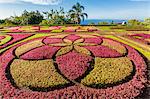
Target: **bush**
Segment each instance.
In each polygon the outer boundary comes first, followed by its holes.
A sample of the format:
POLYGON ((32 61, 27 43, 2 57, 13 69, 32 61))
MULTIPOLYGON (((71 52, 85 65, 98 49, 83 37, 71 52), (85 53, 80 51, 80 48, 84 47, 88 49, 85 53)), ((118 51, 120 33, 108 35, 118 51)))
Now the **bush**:
POLYGON ((136 26, 141 24, 141 22, 140 21, 135 19, 130 19, 132 20, 128 20, 128 25, 131 26, 136 26))
POLYGON ((129 26, 125 28, 127 31, 149 31, 150 29, 143 26, 129 26))
POLYGON ((99 22, 98 25, 108 25, 110 23, 106 22, 99 22))
POLYGON ((87 25, 96 25, 94 24, 96 23, 92 22, 87 25))
POLYGON ((45 20, 41 20, 43 21, 38 25, 47 26, 49 25, 49 21, 45 20))

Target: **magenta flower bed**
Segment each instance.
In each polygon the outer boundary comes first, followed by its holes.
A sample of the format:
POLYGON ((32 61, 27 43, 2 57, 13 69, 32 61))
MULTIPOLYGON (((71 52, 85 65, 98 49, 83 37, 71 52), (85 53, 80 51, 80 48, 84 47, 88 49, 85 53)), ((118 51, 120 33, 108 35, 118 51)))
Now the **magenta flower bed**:
MULTIPOLYGON (((45 91, 30 89, 17 88, 12 79, 10 79, 10 72, 9 70, 10 64, 13 60, 17 58, 14 53, 15 49, 20 46, 27 43, 27 42, 20 43, 15 46, 9 49, 0 56, 0 93, 4 99, 8 99, 12 98, 17 99, 25 99, 23 98, 32 99, 71 99, 84 99, 88 98, 95 99, 113 99, 111 98, 118 99, 123 99, 134 98, 138 96, 141 92, 141 90, 145 87, 144 85, 147 81, 145 73, 146 71, 146 65, 143 58, 140 56, 138 52, 129 46, 122 44, 124 46, 128 49, 128 53, 126 56, 122 56, 116 51, 105 46, 100 45, 101 44, 103 39, 101 38, 99 39, 101 43, 93 42, 99 45, 91 46, 82 46, 85 48, 95 55, 89 55, 77 52, 74 49, 64 55, 53 57, 60 49, 60 47, 49 46, 48 44, 53 44, 62 42, 60 38, 50 38, 46 37, 46 38, 42 37, 44 38, 39 38, 39 39, 43 39, 43 41, 45 45, 44 46, 33 49, 25 53, 18 58, 23 59, 25 59, 31 61, 36 61, 46 59, 53 59, 55 64, 57 71, 71 82, 71 84, 67 86, 64 86, 60 88, 55 88, 51 90, 45 91), (133 63, 133 65, 135 69, 134 74, 128 80, 121 83, 103 88, 94 88, 80 84, 80 82, 76 80, 82 76, 87 76, 83 74, 89 69, 89 67, 93 65, 95 63, 91 63, 94 59, 96 57, 103 58, 103 57, 107 58, 107 57, 111 58, 116 57, 116 58, 121 57, 128 57, 133 63)), ((73 34, 66 37, 65 38, 70 40, 75 41, 81 38, 80 36, 74 35, 73 34)), ((38 39, 35 39, 28 41, 29 42, 31 42, 38 39)), ((18 34, 19 38, 20 38, 21 34, 20 37, 18 34)), ((85 40, 86 42, 86 37, 85 40)))
POLYGON ((76 30, 74 29, 67 29, 69 30, 64 30, 64 32, 76 32, 76 30))
POLYGON ((150 34, 135 34, 131 36, 138 36, 144 38, 150 38, 150 34))
POLYGON ((40 59, 38 60, 43 59, 51 59, 56 52, 60 49, 60 47, 56 47, 46 46, 46 45, 38 48, 36 48, 26 53, 23 53, 25 54, 20 57, 21 59, 25 59, 28 60, 26 59, 31 60, 32 59, 33 61, 33 59, 37 60, 40 59))
POLYGON ((66 54, 58 57, 56 58, 56 62, 58 65, 58 67, 63 74, 68 78, 71 80, 73 80, 83 75, 85 71, 86 71, 90 64, 87 63, 90 62, 92 59, 92 57, 80 54, 74 51, 71 52, 66 54))
POLYGON ((52 31, 50 30, 38 30, 40 31, 35 31, 37 32, 48 33, 52 31))
POLYGON ((51 30, 57 30, 61 29, 61 26, 52 26, 48 28, 51 30))
POLYGON ((58 31, 59 33, 59 29, 61 32, 95 32, 99 30, 94 27, 91 27, 87 28, 86 26, 86 28, 83 26, 84 27, 80 26, 76 27, 78 26, 72 26, 66 27, 68 26, 64 27, 66 26, 51 26, 47 29, 46 30, 42 30, 41 26, 35 26, 27 27, 29 29, 21 30, 25 28, 26 28, 26 26, 19 26, 15 27, 11 27, 7 29, 4 30, 11 30, 6 32, 8 33, 12 32, 13 33, 19 33, 24 32, 24 33, 28 32, 37 33, 38 32, 43 33, 41 32, 46 33, 48 33, 54 30, 56 34, 58 31))
POLYGON ((102 43, 102 38, 98 37, 94 38, 86 38, 84 42, 87 43, 93 43, 98 44, 102 43))
POLYGON ((93 29, 92 29, 92 28, 87 30, 90 32, 93 32, 98 30, 93 28, 93 29))
POLYGON ((150 39, 150 34, 135 34, 133 35, 128 35, 127 37, 137 42, 139 42, 145 44, 150 44, 150 42, 144 39, 150 39), (140 38, 135 38, 137 37, 142 37, 140 38))
POLYGON ((4 39, 6 37, 4 36, 0 36, 0 40, 4 39))
POLYGON ((51 44, 60 43, 64 41, 60 38, 49 38, 47 37, 42 41, 46 44, 51 44))
POLYGON ((40 26, 32 26, 32 29, 35 30, 40 30, 40 26))
POLYGON ((121 54, 115 50, 109 48, 105 46, 86 46, 84 47, 91 51, 94 55, 94 56, 99 57, 106 57, 104 58, 109 57, 113 57, 111 58, 115 57, 119 57, 123 55, 121 54))
POLYGON ((7 47, 8 46, 20 40, 24 39, 33 35, 34 34, 7 34, 13 37, 12 38, 8 43, 7 43, 1 46, 1 48, 7 47))
POLYGON ((16 33, 25 32, 22 30, 11 30, 11 32, 16 33))
POLYGON ((16 26, 18 27, 12 27, 8 29, 10 30, 17 30, 21 28, 21 26, 16 26))
POLYGON ((64 39, 68 39, 72 41, 76 41, 76 40, 81 38, 81 37, 74 34, 71 34, 64 39))

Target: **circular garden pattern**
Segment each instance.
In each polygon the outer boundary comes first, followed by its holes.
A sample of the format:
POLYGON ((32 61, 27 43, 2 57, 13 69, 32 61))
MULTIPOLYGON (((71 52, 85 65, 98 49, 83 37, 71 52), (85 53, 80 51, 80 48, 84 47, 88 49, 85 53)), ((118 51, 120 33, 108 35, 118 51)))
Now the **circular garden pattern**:
POLYGON ((0 92, 3 98, 9 98, 11 97, 19 99, 22 98, 30 98, 35 99, 39 97, 45 99, 59 99, 63 98, 70 99, 87 99, 85 98, 98 99, 107 98, 109 99, 114 98, 118 99, 123 98, 133 98, 139 95, 144 86, 146 79, 145 75, 146 67, 144 60, 138 52, 132 48, 126 45, 111 39, 106 38, 98 36, 90 35, 85 35, 69 34, 67 35, 61 35, 49 36, 41 38, 31 40, 14 46, 3 53, 0 57, 0 85, 0 92))

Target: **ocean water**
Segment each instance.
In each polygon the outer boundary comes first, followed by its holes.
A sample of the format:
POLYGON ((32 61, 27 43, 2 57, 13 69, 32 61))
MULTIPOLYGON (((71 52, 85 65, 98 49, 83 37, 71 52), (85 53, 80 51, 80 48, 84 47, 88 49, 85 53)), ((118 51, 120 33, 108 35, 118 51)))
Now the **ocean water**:
POLYGON ((126 22, 129 20, 125 20, 121 19, 123 20, 117 19, 87 19, 83 21, 82 20, 81 25, 88 25, 89 23, 93 23, 98 24, 100 22, 106 22, 111 23, 113 21, 115 23, 121 23, 125 21, 126 22))

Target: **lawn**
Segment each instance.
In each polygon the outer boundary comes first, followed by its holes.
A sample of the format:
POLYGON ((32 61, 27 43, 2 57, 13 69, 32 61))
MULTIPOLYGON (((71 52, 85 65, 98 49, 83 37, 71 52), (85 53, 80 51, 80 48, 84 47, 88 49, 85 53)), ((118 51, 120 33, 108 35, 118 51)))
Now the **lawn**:
POLYGON ((115 31, 108 27, 78 26, 67 27, 63 26, 42 27, 36 26, 25 26, 21 27, 17 26, 18 27, 5 28, 1 29, 0 39, 0 98, 4 99, 8 99, 12 98, 16 99, 20 99, 24 98, 29 99, 39 99, 37 98, 46 99, 101 99, 119 99, 138 98, 147 92, 149 78, 147 78, 150 66, 148 65, 150 60, 150 36, 149 32, 137 34, 120 29, 115 31), (145 88, 146 92, 142 93, 145 88))

